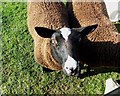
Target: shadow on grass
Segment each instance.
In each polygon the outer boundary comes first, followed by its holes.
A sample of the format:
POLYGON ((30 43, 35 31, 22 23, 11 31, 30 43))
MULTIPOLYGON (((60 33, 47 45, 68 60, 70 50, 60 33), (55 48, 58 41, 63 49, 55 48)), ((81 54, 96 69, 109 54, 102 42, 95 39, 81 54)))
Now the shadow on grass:
MULTIPOLYGON (((88 77, 97 75, 102 73, 115 72, 120 73, 120 68, 105 68, 102 67, 98 68, 91 68, 91 70, 89 71, 87 71, 87 68, 81 69, 85 71, 81 73, 80 76, 76 77, 79 79, 82 79, 88 77)), ((43 72, 47 73, 52 72, 55 70, 51 70, 47 68, 43 67, 41 68, 43 68, 43 72)), ((119 85, 120 84, 120 80, 118 80, 119 85)))
POLYGON ((120 80, 116 80, 117 83, 120 84, 120 80))
POLYGON ((45 72, 52 72, 55 71, 44 67, 42 67, 44 73, 45 72))
MULTIPOLYGON (((120 68, 105 68, 101 67, 101 68, 92 69, 88 72, 85 72, 81 74, 80 79, 84 79, 83 78, 92 76, 97 75, 102 73, 115 72, 120 73, 120 68)), ((120 81, 119 82, 120 84, 120 81)))

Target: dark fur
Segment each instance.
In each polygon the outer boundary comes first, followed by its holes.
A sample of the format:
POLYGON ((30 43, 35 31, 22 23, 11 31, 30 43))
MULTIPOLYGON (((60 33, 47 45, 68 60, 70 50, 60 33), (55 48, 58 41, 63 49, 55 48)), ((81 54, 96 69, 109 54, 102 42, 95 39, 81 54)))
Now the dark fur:
MULTIPOLYGON (((115 27, 110 21, 108 18, 107 12, 106 9, 104 2, 101 1, 103 0, 98 0, 101 2, 68 2, 67 5, 69 11, 69 15, 70 19, 69 20, 71 27, 76 27, 85 26, 97 23, 98 25, 98 27, 96 31, 88 35, 87 38, 85 38, 79 47, 78 57, 79 57, 80 62, 87 64, 91 67, 100 67, 98 66, 105 67, 120 67, 120 48, 119 35, 115 27)), ((71 0, 73 1, 75 0, 71 0)))

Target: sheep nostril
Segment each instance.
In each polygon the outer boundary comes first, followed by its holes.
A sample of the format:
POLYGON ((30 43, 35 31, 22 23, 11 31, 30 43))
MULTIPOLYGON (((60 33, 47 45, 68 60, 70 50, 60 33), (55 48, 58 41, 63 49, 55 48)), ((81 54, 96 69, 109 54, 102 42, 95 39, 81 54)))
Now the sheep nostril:
POLYGON ((74 72, 73 68, 69 69, 71 70, 71 73, 75 73, 74 72))

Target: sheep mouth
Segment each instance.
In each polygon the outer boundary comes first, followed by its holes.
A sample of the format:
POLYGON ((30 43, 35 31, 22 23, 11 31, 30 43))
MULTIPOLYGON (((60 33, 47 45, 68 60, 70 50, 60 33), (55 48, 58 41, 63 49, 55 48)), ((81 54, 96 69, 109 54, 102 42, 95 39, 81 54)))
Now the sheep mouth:
POLYGON ((80 75, 80 67, 78 66, 71 74, 71 76, 74 76, 79 77, 80 75))
POLYGON ((63 69, 63 71, 66 75, 71 76, 80 77, 80 71, 81 73, 80 66, 77 66, 77 68, 73 70, 73 68, 70 73, 67 73, 65 69, 63 69))

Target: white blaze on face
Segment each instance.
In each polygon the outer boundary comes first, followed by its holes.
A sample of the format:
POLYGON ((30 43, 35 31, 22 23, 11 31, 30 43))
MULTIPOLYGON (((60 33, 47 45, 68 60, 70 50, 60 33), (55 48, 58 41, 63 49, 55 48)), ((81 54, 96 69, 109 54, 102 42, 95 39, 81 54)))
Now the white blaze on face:
MULTIPOLYGON (((77 63, 72 57, 68 55, 68 57, 63 67, 63 71, 64 69, 68 75, 71 75, 72 74, 72 70, 71 69, 75 70, 77 67, 77 63)), ((68 38, 68 37, 71 33, 71 29, 69 28, 63 27, 65 28, 61 28, 60 30, 63 37, 67 42, 68 38)))
POLYGON ((63 37, 67 42, 68 38, 68 37, 71 33, 71 29, 66 27, 62 28, 60 30, 63 37))
POLYGON ((71 69, 75 70, 77 67, 77 63, 72 57, 68 55, 68 57, 66 61, 63 69, 65 70, 68 75, 70 75, 72 71, 71 70, 71 69))

